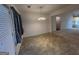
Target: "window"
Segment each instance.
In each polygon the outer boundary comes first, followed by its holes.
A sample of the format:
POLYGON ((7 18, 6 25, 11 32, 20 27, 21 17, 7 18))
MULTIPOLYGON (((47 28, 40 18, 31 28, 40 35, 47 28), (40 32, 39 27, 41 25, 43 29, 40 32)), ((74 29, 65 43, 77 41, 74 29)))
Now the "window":
POLYGON ((73 16, 73 22, 72 27, 75 28, 79 28, 79 16, 73 16))

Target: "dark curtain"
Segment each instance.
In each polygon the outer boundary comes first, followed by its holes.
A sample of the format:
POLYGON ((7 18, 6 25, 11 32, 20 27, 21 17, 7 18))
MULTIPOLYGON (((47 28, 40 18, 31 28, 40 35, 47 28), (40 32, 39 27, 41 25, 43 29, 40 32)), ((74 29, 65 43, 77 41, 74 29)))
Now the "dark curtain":
POLYGON ((21 37, 23 33, 22 23, 20 14, 18 13, 17 12, 13 7, 11 7, 13 14, 14 19, 15 31, 16 39, 17 43, 20 43, 22 38, 21 37))

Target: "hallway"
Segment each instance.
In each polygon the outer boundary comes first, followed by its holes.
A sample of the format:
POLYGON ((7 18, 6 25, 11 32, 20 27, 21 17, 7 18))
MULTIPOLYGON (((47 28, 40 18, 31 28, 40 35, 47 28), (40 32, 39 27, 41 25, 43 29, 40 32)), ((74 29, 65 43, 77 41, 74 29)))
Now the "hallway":
POLYGON ((24 38, 22 44, 22 46, 21 46, 19 54, 22 55, 75 55, 79 54, 79 41, 78 43, 79 39, 78 35, 79 33, 74 31, 72 32, 64 31, 66 32, 61 31, 63 32, 59 32, 47 33, 35 36, 29 37, 24 38))

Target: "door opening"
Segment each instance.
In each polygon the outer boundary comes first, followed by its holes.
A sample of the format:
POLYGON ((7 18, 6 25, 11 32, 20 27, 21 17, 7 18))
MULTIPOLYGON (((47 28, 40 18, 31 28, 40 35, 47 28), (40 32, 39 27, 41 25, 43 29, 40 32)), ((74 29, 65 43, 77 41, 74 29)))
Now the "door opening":
POLYGON ((62 30, 61 29, 61 21, 59 16, 56 16, 56 31, 62 30))

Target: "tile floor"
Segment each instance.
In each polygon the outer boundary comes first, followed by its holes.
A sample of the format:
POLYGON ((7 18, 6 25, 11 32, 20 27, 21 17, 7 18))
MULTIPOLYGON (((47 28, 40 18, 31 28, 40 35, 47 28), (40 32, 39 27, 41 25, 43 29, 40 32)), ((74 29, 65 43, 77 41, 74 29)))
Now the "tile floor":
POLYGON ((52 33, 47 33, 35 36, 28 37, 24 38, 21 46, 19 54, 22 55, 78 55, 79 53, 79 39, 78 35, 79 37, 79 33, 71 32, 54 32, 52 33))

